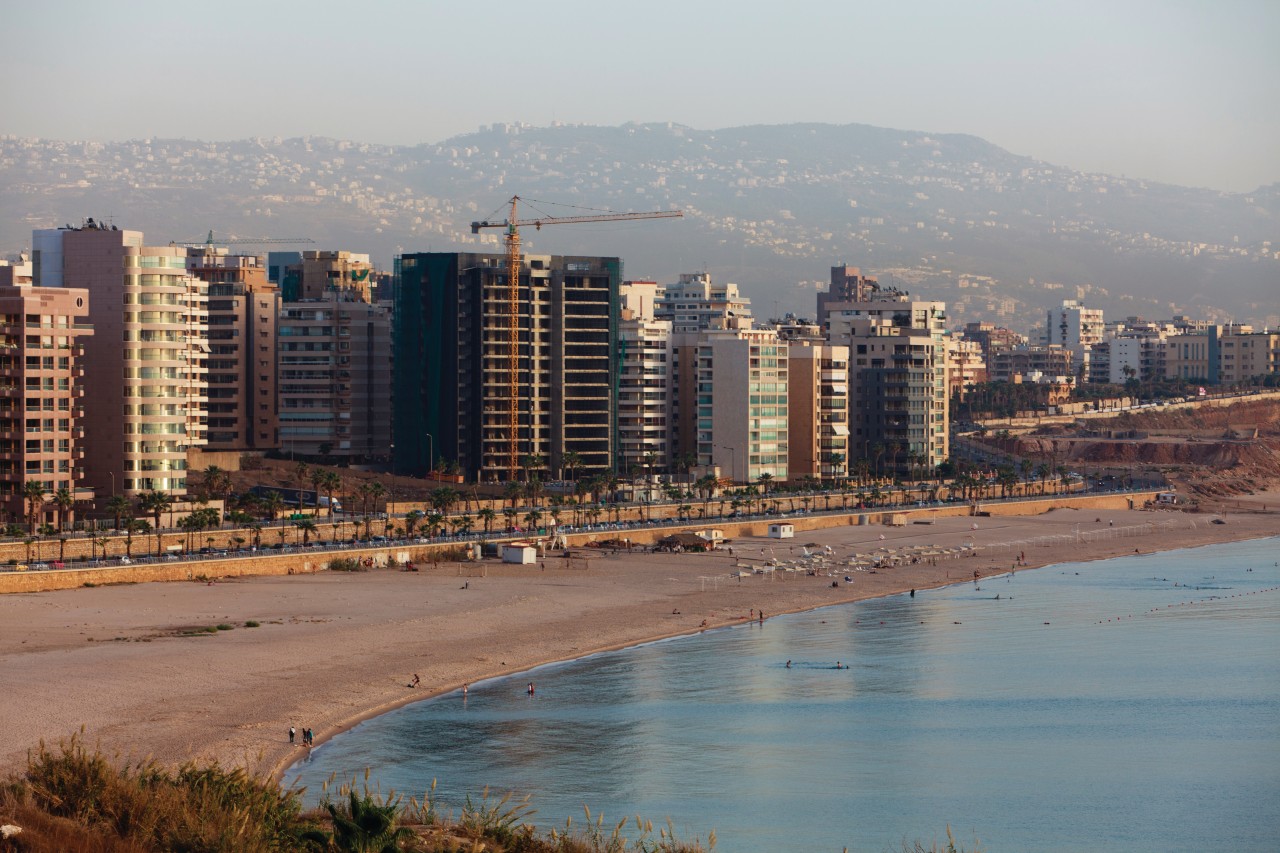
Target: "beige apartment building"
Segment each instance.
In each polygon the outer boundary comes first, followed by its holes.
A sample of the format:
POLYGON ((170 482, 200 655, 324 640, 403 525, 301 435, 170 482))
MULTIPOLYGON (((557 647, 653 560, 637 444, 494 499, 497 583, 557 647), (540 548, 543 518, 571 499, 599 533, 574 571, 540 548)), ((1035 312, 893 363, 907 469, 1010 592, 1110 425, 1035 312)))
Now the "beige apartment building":
POLYGON ((292 292, 292 287, 287 287, 284 295, 287 301, 302 301, 328 298, 335 291, 360 301, 373 302, 372 293, 377 277, 369 255, 340 250, 303 251, 301 264, 290 267, 286 274, 291 281, 296 278, 297 293, 292 292))
MULTIPOLYGON (((64 488, 77 503, 93 500, 92 490, 83 487, 84 341, 93 331, 83 320, 88 316, 88 292, 82 289, 32 287, 30 263, 0 264, 0 509, 5 521, 19 523, 27 517, 29 508, 24 496, 28 483, 39 483, 48 501, 37 512, 38 523, 57 523, 58 509, 53 499, 64 488)), ((69 525, 76 518, 74 505, 61 521, 69 525)))
POLYGON ((266 451, 280 448, 276 370, 278 334, 277 327, 281 304, 278 288, 270 283, 261 258, 250 255, 232 255, 224 248, 202 246, 188 249, 187 267, 191 273, 209 284, 208 426, 206 451, 266 451))
POLYGON ((85 385, 93 390, 84 399, 87 430, 85 468, 87 479, 101 497, 119 493, 131 497, 154 489, 178 496, 187 493, 187 452, 205 445, 207 416, 208 284, 187 271, 187 249, 175 246, 151 247, 143 245, 143 232, 121 230, 88 220, 82 227, 35 231, 33 241, 34 280, 37 287, 70 287, 88 290, 89 319, 95 332, 85 343, 85 385))
POLYGON ((1255 332, 1244 326, 1239 332, 1222 335, 1219 344, 1220 363, 1218 381, 1222 384, 1248 383, 1259 377, 1280 373, 1280 332, 1255 332))
POLYGON ((799 339, 788 342, 788 454, 789 480, 795 483, 807 477, 830 481, 843 478, 848 472, 849 412, 849 347, 799 339))
POLYGON ((987 381, 988 374, 987 365, 982 345, 979 341, 956 335, 946 337, 947 357, 947 381, 949 397, 954 398, 958 396, 963 399, 969 388, 987 381))

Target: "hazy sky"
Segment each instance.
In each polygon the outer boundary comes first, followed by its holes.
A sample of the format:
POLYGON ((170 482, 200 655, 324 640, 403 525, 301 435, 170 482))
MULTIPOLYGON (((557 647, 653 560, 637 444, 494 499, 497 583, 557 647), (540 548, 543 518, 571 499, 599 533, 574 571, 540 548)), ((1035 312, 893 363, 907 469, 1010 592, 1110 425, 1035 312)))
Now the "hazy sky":
POLYGON ((92 0, 0 0, 0 133, 68 139, 120 140, 152 136, 208 139, 316 135, 395 144, 434 142, 495 122, 619 124, 630 121, 672 121, 703 129, 800 121, 854 122, 912 130, 973 133, 1012 151, 1066 166, 1196 186, 1245 191, 1280 180, 1280 0, 1021 0, 1017 2, 806 0, 778 3, 689 0, 489 2, 229 0, 143 2, 92 0))

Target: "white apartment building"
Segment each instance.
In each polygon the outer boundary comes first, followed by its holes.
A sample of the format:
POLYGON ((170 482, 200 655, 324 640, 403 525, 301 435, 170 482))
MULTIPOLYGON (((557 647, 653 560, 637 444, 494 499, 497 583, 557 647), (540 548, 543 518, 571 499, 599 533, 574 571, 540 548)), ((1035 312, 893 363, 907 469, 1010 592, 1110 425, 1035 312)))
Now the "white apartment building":
POLYGON ((1061 345, 1075 353, 1075 362, 1082 375, 1087 376, 1090 349, 1103 340, 1105 324, 1102 310, 1086 308, 1077 300, 1063 300, 1061 307, 1048 309, 1045 339, 1046 345, 1061 345))
POLYGON ((618 471, 627 474, 637 470, 647 474, 666 469, 670 462, 668 428, 670 393, 668 366, 671 322, 654 319, 654 309, 661 288, 654 281, 627 281, 620 286, 620 315, 617 332, 619 376, 616 399, 618 471))
POLYGON ((710 328, 720 320, 729 317, 751 317, 750 300, 740 295, 738 286, 732 283, 714 284, 709 273, 681 274, 676 284, 669 284, 659 289, 654 315, 655 319, 670 321, 673 333, 694 332, 710 328))

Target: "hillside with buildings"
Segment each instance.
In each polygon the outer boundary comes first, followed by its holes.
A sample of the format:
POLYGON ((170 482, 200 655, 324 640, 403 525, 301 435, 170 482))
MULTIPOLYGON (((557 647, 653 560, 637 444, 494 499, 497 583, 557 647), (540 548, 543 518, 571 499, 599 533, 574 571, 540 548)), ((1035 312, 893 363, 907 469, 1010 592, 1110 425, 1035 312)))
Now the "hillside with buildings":
MULTIPOLYGON (((1280 326, 1274 286, 1280 275, 1280 193, 1274 185, 1251 194, 1232 194, 1073 171, 1010 153, 974 137, 882 129, 859 125, 779 125, 705 131, 668 124, 635 124, 619 127, 498 125, 439 143, 397 148, 319 138, 209 142, 156 139, 106 143, 0 138, 0 254, 28 247, 31 229, 79 223, 87 215, 146 233, 157 243, 198 239, 211 229, 230 238, 307 236, 321 246, 368 253, 383 270, 405 251, 495 251, 498 234, 471 235, 468 223, 496 211, 511 194, 595 208, 685 210, 682 223, 601 225, 528 234, 532 251, 621 257, 629 277, 673 280, 681 271, 708 270, 741 284, 763 315, 810 315, 830 264, 848 261, 878 274, 886 283, 947 302, 951 323, 985 320, 1027 331, 1064 298, 1081 299, 1113 316, 1193 314, 1211 320, 1280 326)), ((573 211, 545 204, 552 215, 573 211)))

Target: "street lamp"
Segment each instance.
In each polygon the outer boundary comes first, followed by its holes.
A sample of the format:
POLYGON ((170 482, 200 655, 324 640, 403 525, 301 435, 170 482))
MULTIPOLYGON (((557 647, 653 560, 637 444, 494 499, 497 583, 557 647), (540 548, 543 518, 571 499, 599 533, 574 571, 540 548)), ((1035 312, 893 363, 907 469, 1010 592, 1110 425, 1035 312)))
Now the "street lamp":
POLYGON ((723 449, 729 449, 731 453, 731 478, 735 483, 737 482, 736 471, 736 447, 729 445, 716 445, 714 446, 723 449))
POLYGON ((427 459, 428 469, 427 473, 429 475, 434 472, 433 449, 433 436, 429 433, 424 433, 425 436, 428 442, 428 455, 427 459))

